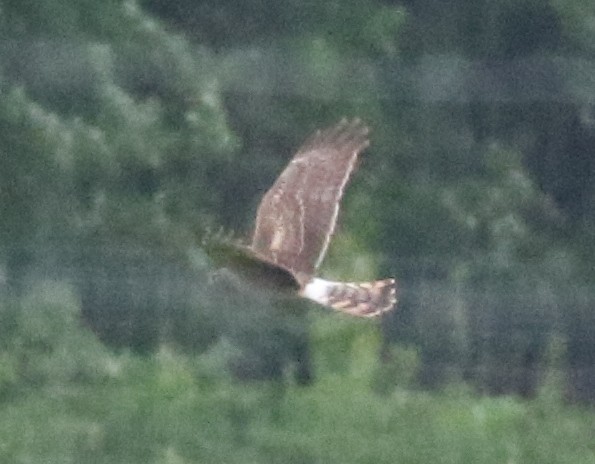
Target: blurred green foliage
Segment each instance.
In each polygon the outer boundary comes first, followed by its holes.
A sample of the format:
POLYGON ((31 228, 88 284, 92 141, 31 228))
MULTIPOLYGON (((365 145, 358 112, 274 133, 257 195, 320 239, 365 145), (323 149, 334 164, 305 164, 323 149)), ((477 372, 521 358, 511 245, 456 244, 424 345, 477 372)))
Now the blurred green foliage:
POLYGON ((563 402, 595 402, 594 230, 595 224, 594 6, 584 0, 443 2, 352 0, 344 2, 196 1, 23 2, 0 0, 0 460, 8 462, 430 462, 589 462, 592 457, 592 412, 563 402), (311 132, 344 116, 359 116, 371 126, 371 143, 344 199, 339 230, 321 274, 330 277, 358 280, 393 274, 399 282, 399 309, 376 325, 312 311, 300 303, 272 304, 237 292, 212 276, 213 266, 201 248, 202 238, 220 227, 249 238, 257 203, 301 141, 311 132))
MULTIPOLYGON (((0 459, 7 462, 163 463, 210 462, 322 462, 353 463, 408 461, 472 462, 589 463, 593 457, 592 412, 562 404, 548 392, 529 403, 514 397, 480 398, 455 385, 441 394, 416 392, 399 380, 391 388, 382 374, 383 391, 377 391, 377 371, 387 372, 387 364, 381 365, 377 356, 380 339, 375 331, 345 318, 345 324, 361 329, 342 357, 353 361, 341 371, 324 369, 317 383, 308 388, 271 381, 235 383, 221 366, 231 347, 218 345, 202 355, 186 355, 166 345, 147 358, 125 353, 116 355, 103 348, 89 330, 82 328, 75 318, 77 303, 69 287, 48 281, 37 288, 27 302, 36 306, 17 322, 18 339, 31 334, 29 341, 15 341, 11 352, 20 376, 11 395, 0 397, 0 459)), ((392 349, 393 360, 406 375, 413 358, 410 350, 392 349)), ((333 315, 325 315, 315 327, 314 338, 325 343, 333 315)), ((328 360, 335 345, 329 343, 316 349, 318 356, 328 360)), ((2 387, 7 385, 7 376, 2 376, 2 387)))

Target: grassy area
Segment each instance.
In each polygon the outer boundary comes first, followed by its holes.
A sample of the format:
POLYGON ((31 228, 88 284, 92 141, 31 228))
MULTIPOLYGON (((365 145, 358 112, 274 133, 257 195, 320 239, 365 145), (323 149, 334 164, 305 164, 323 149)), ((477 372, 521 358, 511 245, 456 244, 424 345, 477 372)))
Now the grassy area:
POLYGON ((112 358, 108 376, 99 381, 47 385, 13 397, 0 405, 0 461, 10 463, 231 463, 447 463, 592 463, 595 455, 595 414, 591 411, 561 405, 542 398, 529 402, 508 397, 482 398, 460 391, 432 394, 397 389, 387 395, 376 395, 364 382, 345 375, 326 375, 312 387, 282 387, 271 384, 239 385, 213 375, 211 367, 199 358, 188 358, 164 350, 150 360, 124 355, 112 358))

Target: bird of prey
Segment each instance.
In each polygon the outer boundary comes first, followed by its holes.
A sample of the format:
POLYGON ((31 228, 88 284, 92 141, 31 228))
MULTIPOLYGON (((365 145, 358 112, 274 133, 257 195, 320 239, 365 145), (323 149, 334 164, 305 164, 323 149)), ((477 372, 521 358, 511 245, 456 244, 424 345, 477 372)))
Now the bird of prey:
POLYGON ((343 120, 336 125, 316 132, 302 145, 271 188, 265 194, 258 208, 254 232, 251 244, 247 246, 222 242, 209 244, 208 254, 234 274, 241 277, 252 286, 273 294, 294 295, 311 300, 321 305, 353 316, 368 317, 377 316, 392 309, 396 303, 395 280, 391 278, 369 282, 335 282, 316 277, 316 272, 324 257, 334 232, 342 196, 346 185, 353 170, 359 153, 369 145, 368 129, 359 119, 343 120))

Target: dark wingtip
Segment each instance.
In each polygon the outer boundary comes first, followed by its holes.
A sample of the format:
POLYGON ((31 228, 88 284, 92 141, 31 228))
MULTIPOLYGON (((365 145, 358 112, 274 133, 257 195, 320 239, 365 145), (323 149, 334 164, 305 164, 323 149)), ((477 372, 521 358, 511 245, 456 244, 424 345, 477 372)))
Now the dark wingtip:
POLYGON ((352 118, 342 117, 339 122, 322 130, 317 130, 310 138, 309 137, 299 150, 304 151, 311 150, 323 145, 325 146, 332 145, 338 149, 359 152, 369 146, 368 135, 370 131, 367 125, 358 117, 352 118))

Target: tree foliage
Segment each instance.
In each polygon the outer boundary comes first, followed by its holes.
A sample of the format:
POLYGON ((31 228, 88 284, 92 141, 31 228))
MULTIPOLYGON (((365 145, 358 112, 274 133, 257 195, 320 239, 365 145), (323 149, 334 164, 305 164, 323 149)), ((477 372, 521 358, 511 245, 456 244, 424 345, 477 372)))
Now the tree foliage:
MULTIPOLYGON (((337 359, 361 342, 356 331, 338 324, 327 335, 340 346, 338 355, 318 339, 310 340, 307 317, 299 311, 290 314, 227 295, 223 299, 208 282, 209 264, 200 249, 200 236, 219 225, 248 237, 257 202, 289 158, 290 153, 308 133, 345 115, 358 115, 372 127, 372 146, 365 154, 343 204, 342 228, 322 273, 367 278, 377 274, 395 275, 401 284, 400 310, 383 321, 382 357, 388 377, 395 366, 409 366, 408 383, 434 388, 465 381, 480 391, 534 396, 547 377, 550 344, 563 339, 569 396, 592 402, 595 382, 592 304, 595 146, 592 65, 592 7, 581 0, 569 2, 382 2, 363 0, 298 4, 294 2, 92 2, 54 1, 36 5, 6 0, 0 3, 0 162, 0 270, 3 298, 0 318, 35 340, 48 328, 21 326, 19 311, 33 311, 32 298, 40 281, 69 282, 86 323, 109 345, 148 355, 164 344, 203 353, 230 340, 237 347, 222 356, 238 377, 288 379, 287 371, 297 364, 298 379, 312 381, 312 364, 324 372, 342 369, 337 359), (394 343, 407 343, 408 361, 390 359, 394 343)), ((0 356, 0 391, 20 382, 21 354, 0 356)), ((6 338, 6 352, 25 350, 15 338, 6 338)), ((379 380, 378 391, 390 391, 390 386, 379 380)), ((328 330, 319 320, 313 330, 328 330)))

